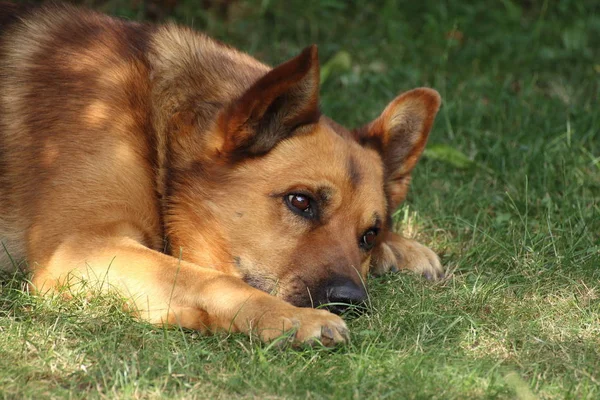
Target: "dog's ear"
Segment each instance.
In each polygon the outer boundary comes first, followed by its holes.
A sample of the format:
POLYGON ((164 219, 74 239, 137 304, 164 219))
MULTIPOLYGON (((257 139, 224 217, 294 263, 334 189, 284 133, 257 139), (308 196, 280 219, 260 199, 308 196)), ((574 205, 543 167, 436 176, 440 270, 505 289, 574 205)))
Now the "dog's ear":
POLYGON ((320 116, 318 103, 320 76, 317 46, 313 45, 303 50, 301 54, 273 69, 255 83, 240 97, 229 105, 220 117, 219 124, 224 137, 222 152, 228 155, 237 156, 247 155, 252 156, 266 153, 280 141, 290 136, 296 128, 317 122, 320 116))
POLYGON ((405 199, 410 179, 410 174, 423 151, 434 120, 441 103, 441 97, 437 91, 427 88, 419 88, 401 94, 388 105, 380 116, 369 124, 354 131, 357 140, 363 145, 372 147, 379 151, 384 163, 386 174, 386 192, 388 196, 389 207, 392 212, 405 199))

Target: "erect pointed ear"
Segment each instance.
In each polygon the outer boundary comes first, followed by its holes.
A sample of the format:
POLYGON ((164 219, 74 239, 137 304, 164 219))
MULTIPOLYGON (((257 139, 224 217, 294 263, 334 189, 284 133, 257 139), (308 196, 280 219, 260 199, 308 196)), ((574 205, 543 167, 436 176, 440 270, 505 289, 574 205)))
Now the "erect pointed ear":
POLYGON ((379 151, 384 162, 386 174, 385 182, 390 211, 394 211, 405 198, 410 180, 410 174, 423 151, 434 120, 441 103, 441 97, 437 91, 427 88, 419 88, 401 94, 388 105, 380 116, 369 124, 355 131, 356 138, 364 145, 373 147, 379 151))
POLYGON ((219 124, 224 137, 222 152, 234 156, 265 154, 280 141, 290 136, 296 128, 317 122, 320 116, 318 105, 319 85, 319 66, 317 46, 313 45, 303 50, 301 54, 273 69, 255 83, 240 97, 229 105, 219 117, 219 124))

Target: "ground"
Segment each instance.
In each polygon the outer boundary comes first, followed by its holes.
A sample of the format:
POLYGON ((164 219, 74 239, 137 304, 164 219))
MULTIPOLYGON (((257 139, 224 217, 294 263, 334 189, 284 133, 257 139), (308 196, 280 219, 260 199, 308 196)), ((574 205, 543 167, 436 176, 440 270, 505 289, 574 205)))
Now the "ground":
POLYGON ((133 320, 114 298, 75 299, 69 302, 34 297, 21 292, 23 276, 5 277, 0 288, 0 394, 6 398, 338 398, 502 398, 600 399, 600 5, 593 1, 401 1, 226 1, 220 10, 204 11, 197 1, 184 0, 173 9, 152 11, 140 1, 95 1, 96 8, 132 19, 170 17, 203 30, 274 65, 292 56, 309 43, 318 43, 326 77, 322 87, 323 112, 351 128, 371 120, 398 92, 422 85, 438 88, 444 100, 424 158, 416 168, 408 200, 396 215, 399 229, 437 250, 451 274, 439 284, 408 274, 389 275, 370 281, 370 313, 349 321, 353 342, 347 347, 283 350, 240 335, 204 337, 194 332, 153 327, 133 320))

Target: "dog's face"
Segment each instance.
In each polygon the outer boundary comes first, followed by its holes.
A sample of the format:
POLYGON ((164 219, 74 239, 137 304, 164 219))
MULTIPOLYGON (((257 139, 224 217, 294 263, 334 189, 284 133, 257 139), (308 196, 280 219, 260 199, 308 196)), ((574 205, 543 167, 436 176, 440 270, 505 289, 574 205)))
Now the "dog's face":
POLYGON ((386 217, 387 207, 383 186, 383 166, 377 153, 341 136, 325 121, 321 121, 281 143, 266 155, 245 161, 230 173, 231 192, 219 200, 219 219, 226 222, 232 257, 243 278, 253 286, 277 295, 296 305, 310 306, 325 302, 359 302, 364 296, 363 283, 368 271, 371 251, 377 242, 386 217))
POLYGON ((318 110, 319 71, 316 48, 309 48, 296 58, 274 69, 220 113, 210 131, 197 146, 184 146, 179 149, 191 162, 173 173, 171 210, 166 223, 175 254, 181 249, 183 258, 232 273, 236 273, 250 285, 280 297, 298 306, 314 306, 326 303, 361 303, 367 297, 364 284, 375 252, 384 239, 391 213, 405 197, 411 171, 423 148, 439 103, 439 94, 429 89, 418 89, 400 96, 389 105, 380 117, 364 128, 351 132, 320 114, 318 110))

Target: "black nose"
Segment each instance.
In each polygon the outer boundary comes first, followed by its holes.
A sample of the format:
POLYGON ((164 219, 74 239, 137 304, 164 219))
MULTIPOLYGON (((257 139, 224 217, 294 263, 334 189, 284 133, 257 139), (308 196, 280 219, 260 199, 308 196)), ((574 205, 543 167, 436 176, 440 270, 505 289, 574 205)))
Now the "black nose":
POLYGON ((337 314, 351 310, 360 313, 364 311, 364 305, 367 295, 364 285, 356 283, 349 279, 337 279, 330 284, 327 289, 327 298, 326 307, 331 311, 337 314))

